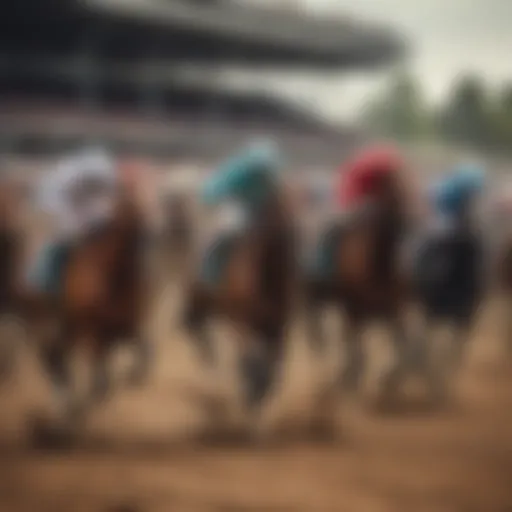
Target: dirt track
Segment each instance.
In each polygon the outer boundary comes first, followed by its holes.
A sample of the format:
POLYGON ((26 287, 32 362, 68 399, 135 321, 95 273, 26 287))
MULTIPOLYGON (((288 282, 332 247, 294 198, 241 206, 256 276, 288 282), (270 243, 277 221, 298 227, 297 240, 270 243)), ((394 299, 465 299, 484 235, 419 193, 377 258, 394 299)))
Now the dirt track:
MULTIPOLYGON (((104 409, 95 412, 88 425, 83 442, 71 451, 59 454, 43 453, 24 447, 22 426, 25 413, 45 396, 44 382, 27 357, 13 382, 0 392, 0 433, 4 453, 0 455, 0 511, 18 512, 134 510, 144 512, 326 511, 371 512, 504 512, 512 509, 512 365, 503 360, 490 325, 484 325, 475 337, 474 349, 461 377, 454 405, 445 411, 406 411, 385 414, 371 407, 371 395, 356 403, 340 403, 339 441, 334 444, 321 444, 301 439, 258 448, 238 443, 204 444, 188 440, 186 435, 204 423, 200 409, 184 392, 186 384, 200 378, 189 349, 177 335, 166 335, 169 319, 164 307, 154 326, 159 335, 156 373, 143 391, 120 391, 104 409)), ((277 408, 281 419, 297 425, 307 416, 308 390, 313 387, 314 377, 321 374, 300 347, 294 350, 286 374, 286 384, 277 408)), ((229 357, 222 365, 230 369, 229 357)))

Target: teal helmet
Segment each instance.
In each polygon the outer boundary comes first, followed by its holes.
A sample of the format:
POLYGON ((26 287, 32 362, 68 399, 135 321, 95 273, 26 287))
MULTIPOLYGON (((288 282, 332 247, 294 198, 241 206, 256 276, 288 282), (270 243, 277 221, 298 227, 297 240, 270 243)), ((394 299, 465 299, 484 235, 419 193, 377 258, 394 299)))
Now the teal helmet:
POLYGON ((236 155, 221 165, 215 174, 204 186, 202 197, 206 203, 215 203, 227 198, 237 199, 248 205, 253 205, 262 201, 276 188, 278 171, 282 164, 279 152, 273 144, 265 144, 259 143, 251 146, 246 150, 236 155))

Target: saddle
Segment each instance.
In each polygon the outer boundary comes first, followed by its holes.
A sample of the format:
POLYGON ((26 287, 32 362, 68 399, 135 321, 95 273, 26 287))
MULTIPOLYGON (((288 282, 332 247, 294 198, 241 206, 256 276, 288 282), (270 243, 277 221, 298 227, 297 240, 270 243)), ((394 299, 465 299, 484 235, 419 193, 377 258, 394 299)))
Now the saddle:
POLYGON ((61 239, 54 239, 49 242, 41 249, 36 257, 34 265, 29 271, 28 279, 29 285, 37 291, 46 295, 58 297, 62 292, 64 274, 72 258, 73 254, 78 247, 84 246, 101 238, 107 229, 107 223, 102 221, 92 224, 86 232, 82 236, 75 240, 61 239))
POLYGON ((226 285, 226 281, 242 279, 242 275, 245 267, 244 262, 249 254, 246 234, 241 232, 223 232, 216 236, 207 247, 201 258, 199 277, 202 284, 210 288, 220 288, 226 285))
POLYGON ((465 315, 470 314, 482 291, 482 283, 484 263, 482 242, 476 233, 465 231, 461 232, 448 232, 432 236, 423 241, 423 245, 418 253, 414 267, 414 274, 416 287, 428 310, 436 314, 457 314, 465 315))

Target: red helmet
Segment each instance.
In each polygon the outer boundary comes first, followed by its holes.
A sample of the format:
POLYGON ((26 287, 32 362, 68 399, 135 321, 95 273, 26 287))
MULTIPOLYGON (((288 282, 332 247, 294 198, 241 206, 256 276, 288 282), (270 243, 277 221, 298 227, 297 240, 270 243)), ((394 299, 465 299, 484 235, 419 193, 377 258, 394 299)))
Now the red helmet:
POLYGON ((345 165, 341 167, 341 177, 338 190, 338 198, 339 204, 345 207, 378 194, 383 181, 403 168, 403 160, 397 151, 391 147, 383 146, 380 146, 365 150, 357 155, 345 165))

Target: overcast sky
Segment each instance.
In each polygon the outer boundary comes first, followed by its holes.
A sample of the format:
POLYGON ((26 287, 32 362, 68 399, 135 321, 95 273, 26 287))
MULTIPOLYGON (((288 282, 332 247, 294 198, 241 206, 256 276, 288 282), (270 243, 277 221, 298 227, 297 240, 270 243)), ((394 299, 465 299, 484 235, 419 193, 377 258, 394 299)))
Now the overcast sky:
MULTIPOLYGON (((430 99, 437 102, 446 95, 454 78, 462 72, 475 71, 484 75, 490 84, 499 84, 508 79, 512 79, 512 0, 298 0, 308 9, 327 12, 333 11, 373 21, 385 22, 404 33, 412 43, 411 54, 409 61, 410 67, 420 78, 430 99)), ((336 119, 351 118, 367 97, 377 90, 386 80, 386 72, 374 72, 356 76, 344 74, 334 77, 297 77, 286 79, 273 77, 261 83, 260 88, 272 90, 276 88, 295 99, 301 100, 316 109, 336 119)))

